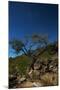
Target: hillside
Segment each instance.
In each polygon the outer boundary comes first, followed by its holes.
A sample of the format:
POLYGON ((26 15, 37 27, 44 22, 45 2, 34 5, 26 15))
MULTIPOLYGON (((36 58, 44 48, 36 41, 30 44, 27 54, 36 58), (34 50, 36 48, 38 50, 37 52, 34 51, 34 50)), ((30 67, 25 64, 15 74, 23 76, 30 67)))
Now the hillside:
MULTIPOLYGON (((34 70, 30 70, 28 73, 28 69, 29 69, 31 62, 32 64, 32 58, 28 57, 24 55, 18 56, 15 58, 9 58, 9 79, 10 83, 9 87, 11 88, 12 86, 12 88, 17 87, 32 87, 35 85, 32 86, 25 86, 25 84, 24 83, 31 82, 29 83, 35 82, 36 85, 36 81, 37 82, 40 84, 38 85, 39 87, 41 83, 43 83, 42 86, 53 85, 57 85, 58 83, 58 48, 57 43, 53 43, 55 44, 50 44, 48 45, 46 50, 41 54, 37 60, 34 65, 34 70), (18 83, 14 84, 12 83, 11 85, 11 79, 10 81, 11 76, 18 78, 16 77, 18 77, 20 78, 16 80, 18 80, 17 83, 20 79, 21 81, 21 78, 25 78, 23 81, 25 82, 21 83, 22 84, 18 83), (54 78, 54 80, 51 79, 54 78), (25 79, 26 81, 24 81, 25 79)), ((38 53, 38 50, 41 50, 39 51, 40 53, 42 49, 43 51, 43 48, 40 48, 40 49, 33 51, 36 52, 36 56, 38 53)), ((16 82, 15 80, 14 82, 16 82)), ((12 81, 13 82, 13 79, 12 81)))

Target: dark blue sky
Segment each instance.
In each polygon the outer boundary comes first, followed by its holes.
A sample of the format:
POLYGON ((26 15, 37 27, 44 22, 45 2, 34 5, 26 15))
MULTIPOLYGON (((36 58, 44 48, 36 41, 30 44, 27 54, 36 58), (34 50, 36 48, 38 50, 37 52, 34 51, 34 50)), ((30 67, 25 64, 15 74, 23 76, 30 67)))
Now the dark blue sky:
POLYGON ((48 34, 49 40, 51 41, 55 41, 57 39, 58 25, 58 5, 54 4, 55 5, 51 4, 40 4, 36 3, 38 4, 34 3, 26 3, 22 2, 24 3, 20 2, 9 2, 9 40, 11 40, 15 38, 19 39, 23 39, 24 37, 24 36, 28 35, 32 35, 33 33, 48 34))

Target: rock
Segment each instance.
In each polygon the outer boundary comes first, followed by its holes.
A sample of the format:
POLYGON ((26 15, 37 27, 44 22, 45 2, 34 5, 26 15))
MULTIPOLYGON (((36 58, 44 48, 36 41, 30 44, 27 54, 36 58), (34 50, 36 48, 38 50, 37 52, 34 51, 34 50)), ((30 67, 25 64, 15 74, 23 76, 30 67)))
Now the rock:
POLYGON ((58 68, 55 67, 51 70, 55 73, 59 72, 58 71, 58 68))
POLYGON ((33 87, 33 83, 29 81, 27 81, 20 84, 16 84, 18 85, 15 87, 20 88, 26 88, 33 87))
POLYGON ((15 76, 11 74, 9 77, 10 78, 16 77, 15 76))
POLYGON ((21 77, 23 78, 19 78, 18 82, 19 84, 27 80, 26 79, 25 77, 21 77))
POLYGON ((29 75, 31 75, 33 71, 32 68, 28 74, 29 75))
POLYGON ((34 82, 33 85, 33 87, 41 87, 42 85, 42 84, 38 82, 34 82))
POLYGON ((24 77, 19 80, 22 82, 26 80, 27 79, 24 77))
POLYGON ((39 69, 40 65, 41 64, 36 63, 34 64, 34 68, 35 70, 39 69))
POLYGON ((35 82, 28 81, 24 82, 20 84, 17 85, 17 88, 25 88, 34 87, 38 87, 42 86, 42 84, 38 82, 35 82))

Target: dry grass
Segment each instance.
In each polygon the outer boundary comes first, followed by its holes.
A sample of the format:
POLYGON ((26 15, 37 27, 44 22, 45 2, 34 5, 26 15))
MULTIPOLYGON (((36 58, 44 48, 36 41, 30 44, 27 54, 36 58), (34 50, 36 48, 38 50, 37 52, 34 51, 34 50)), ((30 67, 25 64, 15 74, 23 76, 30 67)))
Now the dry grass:
POLYGON ((41 80, 43 84, 43 86, 49 86, 58 85, 58 75, 55 73, 48 73, 44 74, 42 77, 41 75, 41 80))

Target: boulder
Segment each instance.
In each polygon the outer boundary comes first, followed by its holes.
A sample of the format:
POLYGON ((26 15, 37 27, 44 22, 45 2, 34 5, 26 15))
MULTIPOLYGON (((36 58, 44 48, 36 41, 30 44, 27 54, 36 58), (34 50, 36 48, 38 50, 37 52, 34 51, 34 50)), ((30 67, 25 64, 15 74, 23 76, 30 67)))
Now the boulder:
POLYGON ((33 87, 41 87, 42 85, 42 83, 37 82, 33 82, 33 87))

